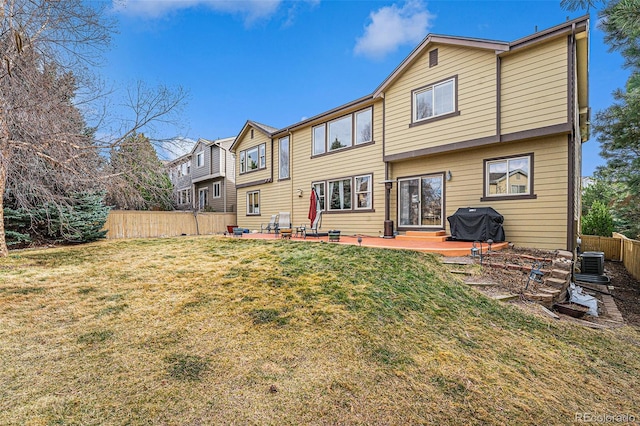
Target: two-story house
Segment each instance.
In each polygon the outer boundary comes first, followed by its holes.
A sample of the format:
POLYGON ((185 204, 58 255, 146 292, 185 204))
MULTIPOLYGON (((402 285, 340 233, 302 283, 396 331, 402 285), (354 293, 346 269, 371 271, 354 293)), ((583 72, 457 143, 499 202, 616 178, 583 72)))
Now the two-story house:
POLYGON ((239 226, 256 229, 272 215, 281 211, 291 211, 294 225, 306 223, 310 188, 315 188, 321 200, 324 229, 338 229, 348 234, 383 235, 386 223, 395 222, 396 232, 448 230, 447 217, 461 207, 492 207, 503 215, 506 238, 515 244, 546 249, 573 249, 577 237, 580 209, 581 145, 588 137, 588 17, 583 17, 511 42, 436 35, 428 35, 391 74, 369 95, 279 130, 248 120, 231 147, 236 156, 239 226))
POLYGON ((229 150, 235 138, 226 138, 211 141, 201 138, 195 143, 191 152, 173 161, 170 165, 170 175, 176 191, 176 203, 179 209, 194 209, 221 212, 234 212, 236 208, 235 163, 235 155, 229 150))
POLYGON ((191 178, 191 153, 179 157, 171 161, 166 165, 169 173, 169 177, 173 185, 176 208, 180 210, 189 210, 193 208, 192 199, 192 192, 193 194, 191 178))

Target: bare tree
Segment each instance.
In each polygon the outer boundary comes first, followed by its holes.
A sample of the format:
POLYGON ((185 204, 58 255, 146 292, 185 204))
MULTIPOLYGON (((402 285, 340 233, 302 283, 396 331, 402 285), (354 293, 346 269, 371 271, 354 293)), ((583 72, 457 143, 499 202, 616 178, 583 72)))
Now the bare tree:
MULTIPOLYGON (((18 206, 27 208, 48 203, 64 205, 73 191, 103 188, 105 179, 111 178, 105 165, 108 157, 104 154, 117 149, 126 140, 154 123, 172 120, 186 96, 182 89, 173 91, 166 88, 150 89, 141 83, 129 91, 125 104, 131 110, 131 117, 114 121, 105 113, 90 126, 86 123, 88 109, 81 104, 77 95, 96 81, 88 70, 98 63, 109 43, 114 26, 105 13, 106 3, 78 0, 0 0, 0 257, 7 255, 3 215, 5 199, 9 199, 18 206)), ((94 104, 100 97, 93 95, 83 100, 94 104)))

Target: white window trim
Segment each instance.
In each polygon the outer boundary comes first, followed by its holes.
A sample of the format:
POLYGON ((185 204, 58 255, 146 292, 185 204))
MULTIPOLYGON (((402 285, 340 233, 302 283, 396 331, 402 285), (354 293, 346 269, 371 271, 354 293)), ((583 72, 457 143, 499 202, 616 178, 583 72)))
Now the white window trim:
POLYGON ((316 126, 312 127, 312 155, 318 155, 326 153, 326 141, 327 137, 326 132, 326 123, 316 126), (316 148, 315 139, 315 135, 316 137, 315 130, 317 128, 322 128, 324 131, 324 136, 322 146, 322 151, 320 152, 315 152, 315 146, 316 148))
POLYGON ((326 122, 312 127, 311 150, 312 156, 316 156, 339 151, 357 146, 363 145, 374 142, 373 133, 373 123, 374 121, 373 106, 370 106, 341 116, 326 122), (340 148, 332 149, 330 148, 332 141, 329 140, 329 127, 331 123, 341 120, 350 116, 351 118, 351 139, 350 144, 340 148), (371 139, 368 141, 357 142, 357 116, 367 110, 371 110, 371 139), (324 150, 321 152, 315 152, 315 129, 320 128, 320 127, 324 128, 324 150))
POLYGON ((372 184, 373 178, 371 174, 364 175, 354 176, 353 181, 353 196, 354 200, 353 207, 354 210, 371 210, 372 208, 373 199, 372 184), (358 191, 357 184, 357 178, 365 178, 367 177, 369 178, 368 183, 368 191, 358 191), (369 194, 368 201, 369 199, 369 205, 365 207, 358 207, 358 194, 363 193, 369 194))
POLYGON ((525 196, 530 196, 532 193, 532 172, 531 172, 533 161, 531 154, 525 155, 487 160, 485 163, 485 170, 484 170, 486 182, 485 197, 490 198, 512 197, 525 196), (522 193, 515 193, 509 192, 511 189, 509 170, 509 162, 524 159, 528 161, 529 173, 526 185, 516 185, 518 186, 526 186, 526 192, 522 193), (492 164, 501 163, 506 163, 506 177, 507 181, 504 185, 508 192, 492 194, 490 192, 490 187, 491 183, 490 178, 490 168, 492 164))
POLYGON ((324 211, 327 209, 326 199, 327 189, 327 182, 325 181, 315 181, 311 184, 314 189, 317 185, 321 185, 325 188, 324 189, 323 193, 325 194, 321 196, 319 192, 317 190, 317 195, 319 198, 324 200, 324 208, 323 210, 321 205, 321 210, 324 211))
POLYGON ((258 145, 248 148, 244 150, 240 151, 240 174, 248 173, 266 169, 266 142, 258 145), (250 152, 254 151, 255 149, 257 156, 257 163, 258 167, 254 169, 249 169, 248 165, 249 153, 250 152))
POLYGON ((279 139, 279 179, 286 179, 290 178, 290 164, 291 160, 290 153, 291 152, 290 147, 290 140, 289 136, 287 136, 279 139), (282 167, 282 146, 285 139, 287 142, 287 154, 288 162, 286 170, 286 175, 281 174, 283 170, 282 167))
POLYGON ((373 140, 373 112, 372 108, 369 108, 353 113, 354 119, 353 145, 360 145, 374 141, 373 140), (358 142, 358 116, 368 111, 370 113, 369 118, 370 116, 370 139, 358 142))
POLYGON ((198 205, 199 209, 204 209, 207 205, 208 198, 207 194, 208 192, 208 188, 200 188, 198 191, 198 205), (202 196, 200 195, 204 193, 205 194, 205 198, 204 203, 201 203, 202 196))
POLYGON ((212 186, 213 186, 213 193, 212 198, 219 199, 217 198, 221 198, 221 183, 219 182, 214 182, 212 186), (219 195, 216 195, 216 191, 217 193, 219 195), (216 190, 217 187, 217 192, 216 190))
POLYGON ((456 94, 457 88, 457 77, 452 77, 441 81, 413 90, 412 95, 412 123, 419 123, 437 118, 437 117, 444 116, 455 113, 457 110, 456 94), (432 105, 435 112, 435 87, 445 84, 450 82, 452 83, 452 110, 438 114, 434 114, 428 117, 418 118, 417 113, 418 103, 417 99, 418 95, 428 90, 432 90, 432 105))
POLYGON ((199 169, 200 168, 204 167, 204 151, 201 151, 196 154, 196 165, 199 169))
POLYGON ((260 215, 260 190, 257 190, 253 191, 248 191, 246 194, 246 215, 249 216, 256 216, 260 215), (253 207, 253 205, 250 201, 251 195, 257 195, 258 199, 257 211, 251 212, 250 211, 250 206, 253 207))

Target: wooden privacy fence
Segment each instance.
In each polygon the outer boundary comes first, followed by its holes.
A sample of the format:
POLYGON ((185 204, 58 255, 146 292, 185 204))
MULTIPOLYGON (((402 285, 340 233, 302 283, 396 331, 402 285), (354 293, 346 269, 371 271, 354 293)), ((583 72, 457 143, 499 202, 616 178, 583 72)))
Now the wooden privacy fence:
POLYGON ((616 238, 596 236, 582 235, 581 238, 582 240, 581 251, 585 252, 588 251, 604 252, 605 256, 605 259, 619 261, 621 260, 622 246, 622 241, 620 238, 616 238))
POLYGON ((236 225, 236 213, 197 213, 197 215, 190 211, 135 211, 113 210, 108 215, 104 228, 108 231, 105 237, 109 239, 130 238, 163 237, 170 236, 220 234, 227 230, 227 225, 236 225))
POLYGON ((605 253, 605 259, 614 260, 622 261, 627 271, 635 278, 640 280, 640 241, 630 239, 621 234, 614 233, 614 237, 610 238, 606 237, 592 236, 582 235, 582 251, 600 251, 605 253))

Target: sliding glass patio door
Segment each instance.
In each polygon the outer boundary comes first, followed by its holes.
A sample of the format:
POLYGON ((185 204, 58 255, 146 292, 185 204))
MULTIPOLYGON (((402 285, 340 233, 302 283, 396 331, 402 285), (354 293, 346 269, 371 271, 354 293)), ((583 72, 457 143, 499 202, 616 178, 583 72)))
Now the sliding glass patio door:
POLYGON ((443 228, 443 197, 442 199, 444 177, 441 173, 436 175, 426 175, 418 177, 408 178, 398 180, 398 209, 399 227, 432 228, 443 228))

